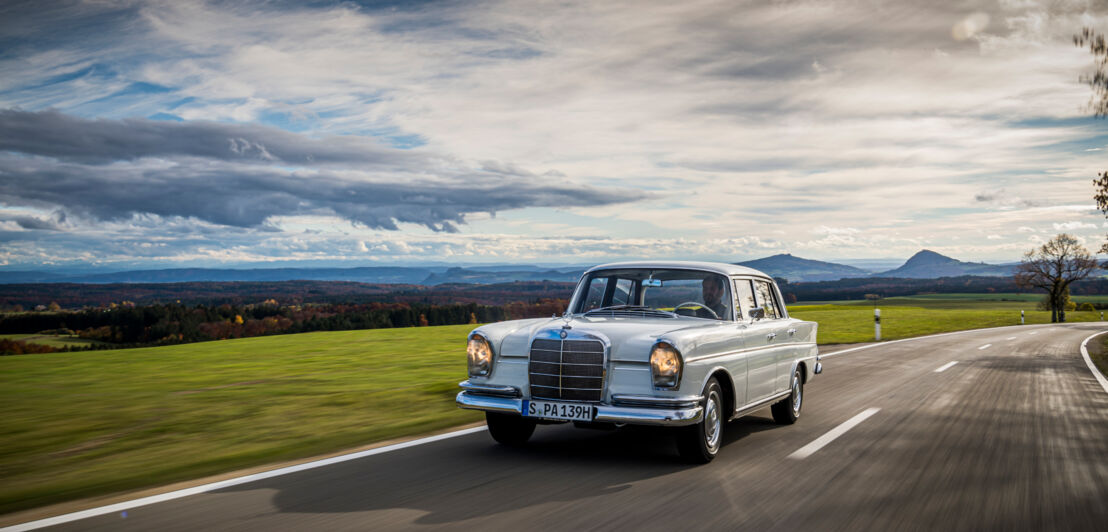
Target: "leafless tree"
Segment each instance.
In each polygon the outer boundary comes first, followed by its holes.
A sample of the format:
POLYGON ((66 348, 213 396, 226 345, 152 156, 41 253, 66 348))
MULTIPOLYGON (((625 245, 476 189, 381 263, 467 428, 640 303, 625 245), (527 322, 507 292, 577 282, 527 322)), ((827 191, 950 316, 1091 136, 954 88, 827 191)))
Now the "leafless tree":
POLYGON ((1074 45, 1078 47, 1088 46, 1090 52, 1094 58, 1094 71, 1092 75, 1086 74, 1079 78, 1082 83, 1089 85, 1093 92, 1088 106, 1097 118, 1108 117, 1108 45, 1104 36, 1090 28, 1084 27, 1081 32, 1073 36, 1074 45))
POLYGON ((1073 237, 1064 233, 1058 235, 1040 247, 1027 252, 1016 270, 1015 279, 1018 286, 1043 289, 1047 291, 1051 309, 1051 322, 1065 322, 1065 304, 1069 290, 1069 285, 1075 281, 1086 278, 1091 272, 1098 268, 1098 264, 1086 248, 1073 237))
MULTIPOLYGON (((1090 74, 1084 74, 1079 78, 1082 83, 1089 85, 1093 92, 1088 105, 1095 117, 1101 118, 1108 117, 1108 44, 1104 35, 1085 26, 1081 32, 1073 36, 1074 45, 1082 48, 1087 46, 1094 59, 1094 72, 1090 74)), ((1095 198, 1098 208, 1108 217, 1108 171, 1099 173, 1094 182, 1096 189, 1095 198)), ((1108 253, 1108 241, 1100 247, 1099 253, 1108 253)))

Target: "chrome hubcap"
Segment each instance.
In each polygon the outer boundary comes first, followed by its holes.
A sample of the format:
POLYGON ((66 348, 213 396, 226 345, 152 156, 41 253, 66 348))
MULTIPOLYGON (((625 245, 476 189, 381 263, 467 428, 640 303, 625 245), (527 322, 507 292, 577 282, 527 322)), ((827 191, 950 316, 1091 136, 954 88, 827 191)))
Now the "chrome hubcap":
POLYGON ((794 415, 798 415, 801 409, 802 395, 801 381, 799 374, 794 374, 792 386, 792 399, 794 415))
POLYGON ((721 419, 718 393, 713 390, 709 395, 706 406, 705 419, 704 424, 705 438, 708 448, 714 452, 718 448, 721 432, 721 419))

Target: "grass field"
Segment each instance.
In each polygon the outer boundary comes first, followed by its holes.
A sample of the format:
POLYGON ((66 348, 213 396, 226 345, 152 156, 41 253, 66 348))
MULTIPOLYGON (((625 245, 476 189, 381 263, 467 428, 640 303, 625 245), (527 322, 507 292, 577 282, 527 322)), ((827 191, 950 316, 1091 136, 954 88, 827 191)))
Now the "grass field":
MULTIPOLYGON (((0 431, 0 514, 77 498, 154 486, 283 460, 315 455, 402 436, 420 434, 482 419, 481 414, 457 409, 452 400, 465 373, 464 338, 472 325, 312 333, 136 349, 0 357, 0 400, 5 406, 0 431)), ((918 298, 916 306, 881 304, 885 340, 972 328, 1019 324, 1019 310, 987 301, 960 298, 918 298)), ((873 340, 872 304, 790 305, 792 316, 819 322, 820 343, 853 343, 873 340)), ((1099 320, 1099 312, 1070 312, 1070 321, 1099 320)), ((1049 322, 1049 313, 1027 310, 1027 323, 1049 322)))
POLYGON ((465 373, 464 338, 472 325, 298 334, 140 349, 0 357, 0 400, 5 407, 0 423, 0 513, 77 498, 163 484, 259 464, 312 455, 391 438, 421 433, 482 419, 481 414, 457 409, 452 400, 465 373))
POLYGON ((45 345, 53 347, 60 348, 71 346, 78 347, 83 347, 100 343, 94 340, 84 339, 76 336, 64 335, 21 334, 2 334, 0 338, 5 338, 18 341, 23 341, 30 343, 45 345))
MULTIPOLYGON (((1090 349, 1090 358, 1101 372, 1101 373, 1108 377, 1108 335, 1104 335, 1099 338, 1101 348, 1099 350, 1095 349, 1090 349)), ((1090 342, 1090 347, 1094 342, 1090 342)))
MULTIPOLYGON (((943 332, 1020 324, 1019 309, 997 308, 959 308, 896 306, 878 305, 882 312, 882 340, 890 340, 943 332)), ((792 305, 788 307, 790 316, 819 323, 818 338, 820 344, 854 343, 874 340, 873 304, 868 306, 844 305, 792 305)), ((1100 313, 1071 311, 1066 314, 1068 322, 1096 321, 1100 320, 1100 313)), ((1026 324, 1049 323, 1051 314, 1047 311, 1036 311, 1030 310, 1025 312, 1026 324)))
MULTIPOLYGON (((992 293, 968 293, 966 294, 925 294, 885 298, 878 301, 878 308, 906 306, 933 309, 997 310, 1005 309, 1032 311, 1043 298, 1042 294, 992 293)), ((850 300, 846 301, 822 301, 800 302, 789 305, 790 310, 796 306, 804 306, 832 304, 838 306, 873 307, 873 302, 866 300, 850 300)), ((1079 305, 1086 302, 1108 304, 1108 296, 1072 296, 1071 300, 1079 305)))

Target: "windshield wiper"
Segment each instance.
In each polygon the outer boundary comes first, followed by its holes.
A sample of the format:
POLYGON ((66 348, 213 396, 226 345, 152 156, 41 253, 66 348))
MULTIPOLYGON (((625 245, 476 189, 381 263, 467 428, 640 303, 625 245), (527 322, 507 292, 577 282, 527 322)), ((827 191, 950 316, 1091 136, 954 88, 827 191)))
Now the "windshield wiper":
POLYGON ((601 311, 621 310, 634 309, 648 309, 649 307, 633 305, 623 304, 618 305, 613 305, 591 309, 585 312, 585 314, 601 311))
POLYGON ((641 305, 635 305, 624 304, 620 305, 613 305, 605 307, 601 307, 589 310, 583 314, 587 315, 594 312, 599 312, 621 310, 639 311, 648 312, 656 312, 674 316, 678 316, 676 313, 641 305))

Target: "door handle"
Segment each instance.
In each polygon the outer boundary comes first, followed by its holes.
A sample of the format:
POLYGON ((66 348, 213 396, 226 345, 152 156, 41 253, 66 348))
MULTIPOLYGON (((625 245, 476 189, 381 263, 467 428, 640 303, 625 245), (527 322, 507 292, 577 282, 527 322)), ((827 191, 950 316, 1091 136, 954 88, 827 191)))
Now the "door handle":
POLYGON ((788 331, 787 331, 790 336, 793 336, 797 331, 797 329, 793 328, 792 329, 788 329, 788 331))
POLYGON ((767 334, 767 340, 772 340, 776 337, 776 333, 771 333, 767 334))

